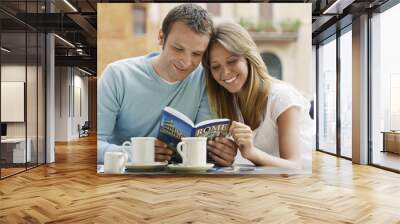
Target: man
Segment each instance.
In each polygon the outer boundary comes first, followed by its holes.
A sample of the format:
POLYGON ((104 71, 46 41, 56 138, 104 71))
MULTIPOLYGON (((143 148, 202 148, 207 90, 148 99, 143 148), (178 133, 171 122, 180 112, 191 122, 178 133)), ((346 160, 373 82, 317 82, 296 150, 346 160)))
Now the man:
MULTIPOLYGON (((196 123, 212 118, 209 110, 203 75, 203 70, 200 64, 203 54, 208 45, 212 31, 212 21, 205 10, 199 6, 192 4, 183 4, 172 9, 167 15, 163 22, 159 35, 159 43, 162 47, 161 53, 151 53, 145 56, 130 58, 118 61, 108 65, 99 81, 98 90, 98 163, 103 163, 105 151, 121 151, 121 144, 131 137, 150 136, 157 137, 161 113, 164 107, 170 106, 185 114, 196 123)), ((236 145, 225 137, 216 141, 209 142, 208 148, 210 157, 219 165, 228 166, 232 164, 237 152, 236 145)), ((163 141, 156 140, 155 157, 156 161, 171 161, 172 152, 163 141)))

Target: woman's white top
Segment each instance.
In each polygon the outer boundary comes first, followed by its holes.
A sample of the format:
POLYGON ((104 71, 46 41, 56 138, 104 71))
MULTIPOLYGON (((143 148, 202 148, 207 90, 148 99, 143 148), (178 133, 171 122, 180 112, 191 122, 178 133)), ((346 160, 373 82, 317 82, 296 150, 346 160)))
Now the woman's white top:
POLYGON ((255 147, 273 156, 280 157, 278 129, 277 120, 280 115, 288 109, 292 107, 296 107, 300 108, 300 115, 298 120, 298 124, 300 147, 303 167, 311 167, 312 148, 314 147, 315 129, 315 124, 309 115, 310 103, 300 92, 290 85, 279 81, 271 83, 267 104, 266 114, 264 120, 257 129, 253 131, 253 142, 255 147))

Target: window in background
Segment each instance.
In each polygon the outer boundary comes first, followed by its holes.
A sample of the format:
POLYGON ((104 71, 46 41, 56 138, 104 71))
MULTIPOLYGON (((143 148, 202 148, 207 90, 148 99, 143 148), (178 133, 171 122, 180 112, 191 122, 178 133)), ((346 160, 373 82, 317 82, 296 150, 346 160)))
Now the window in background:
POLYGON ((400 73, 396 73, 398 74, 390 74, 390 125, 390 130, 396 131, 400 131, 400 99, 399 101, 400 93, 400 73))
MULTIPOLYGON (((313 79, 313 86, 317 89, 316 84, 317 78, 316 80, 317 74, 317 67, 316 69, 317 63, 317 50, 316 45, 312 45, 312 73, 314 78, 313 79)), ((316 115, 315 116, 316 110, 316 92, 314 92, 314 94, 310 103, 311 103, 309 115, 314 120, 312 121, 316 122, 316 115)), ((314 128, 316 125, 316 123, 315 124, 314 122, 314 128)), ((315 150, 315 147, 314 148, 315 150)))
POLYGON ((260 19, 268 20, 272 20, 273 16, 272 4, 266 3, 260 3, 259 8, 260 19))
POLYGON ((221 4, 219 3, 205 3, 207 4, 206 8, 207 6, 207 11, 213 16, 220 16, 221 14, 221 4))
POLYGON ((282 80, 282 67, 280 59, 274 54, 269 52, 267 52, 261 54, 263 60, 267 67, 269 74, 277 79, 282 80))
POLYGON ((342 156, 350 158, 352 157, 352 37, 351 26, 349 31, 341 35, 340 40, 340 104, 341 136, 341 146, 340 148, 342 156))
POLYGON ((318 66, 319 64, 318 73, 318 119, 318 150, 336 154, 336 36, 333 36, 329 42, 320 45, 318 49, 318 66))
POLYGON ((146 32, 146 9, 141 7, 134 7, 133 11, 134 27, 134 34, 137 35, 144 35, 146 32))
POLYGON ((372 41, 371 57, 372 61, 371 88, 371 110, 372 159, 372 163, 381 166, 400 171, 400 132, 391 132, 400 129, 400 105, 399 101, 400 89, 400 64, 398 58, 398 52, 400 52, 400 30, 393 27, 398 27, 398 21, 400 21, 400 3, 391 8, 379 14, 375 14, 371 19, 372 41), (399 152, 395 153, 398 148, 399 152))

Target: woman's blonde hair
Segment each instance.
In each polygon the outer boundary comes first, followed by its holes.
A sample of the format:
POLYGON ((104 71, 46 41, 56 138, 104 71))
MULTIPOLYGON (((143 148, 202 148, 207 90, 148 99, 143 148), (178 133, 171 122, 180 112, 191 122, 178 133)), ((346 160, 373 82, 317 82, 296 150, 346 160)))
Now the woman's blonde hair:
POLYGON ((209 100, 210 109, 220 117, 223 117, 238 121, 240 117, 238 110, 240 111, 245 123, 250 126, 253 130, 257 128, 264 119, 271 79, 269 75, 265 64, 261 57, 257 47, 250 35, 245 29, 235 22, 223 22, 216 25, 208 47, 204 55, 202 63, 206 77, 207 89, 209 100), (235 94, 230 93, 223 87, 218 84, 211 74, 210 65, 210 59, 209 57, 211 46, 218 43, 234 54, 242 56, 246 59, 249 73, 247 79, 240 92, 235 94))

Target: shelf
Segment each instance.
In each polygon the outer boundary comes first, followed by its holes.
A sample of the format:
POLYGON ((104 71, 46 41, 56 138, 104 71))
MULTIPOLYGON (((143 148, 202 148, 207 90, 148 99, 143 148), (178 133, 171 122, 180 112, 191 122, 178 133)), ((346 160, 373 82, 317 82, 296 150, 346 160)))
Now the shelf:
POLYGON ((250 32, 250 34, 253 39, 256 43, 259 43, 269 41, 289 42, 295 42, 297 39, 298 33, 296 32, 250 32))

